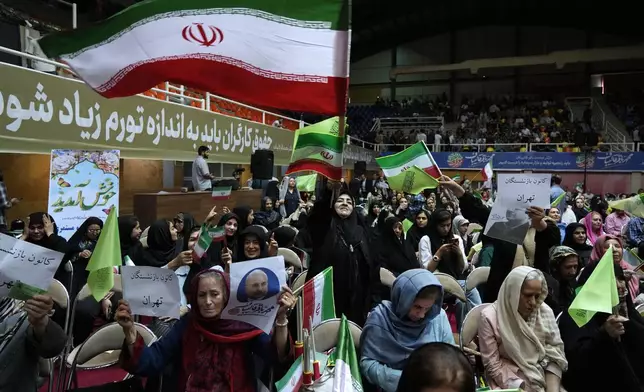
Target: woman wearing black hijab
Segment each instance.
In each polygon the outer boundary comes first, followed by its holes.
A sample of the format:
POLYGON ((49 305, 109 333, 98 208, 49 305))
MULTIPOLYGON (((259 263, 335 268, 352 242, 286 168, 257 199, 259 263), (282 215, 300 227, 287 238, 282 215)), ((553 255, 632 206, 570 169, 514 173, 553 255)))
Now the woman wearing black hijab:
POLYGON ((238 221, 239 228, 238 229, 240 233, 247 227, 253 224, 254 216, 254 212, 252 208, 248 206, 238 206, 233 209, 233 213, 238 216, 239 220, 238 221))
POLYGON ((282 217, 279 212, 274 209, 273 200, 269 197, 264 197, 262 200, 261 207, 260 211, 254 214, 254 219, 253 223, 259 225, 264 226, 268 230, 272 230, 279 226, 282 217))
POLYGON ((586 227, 580 223, 570 223, 565 230, 565 236, 562 245, 570 247, 576 252, 579 257, 580 264, 580 268, 585 267, 589 262, 593 247, 586 242, 587 238, 586 227))
POLYGON ((68 242, 68 249, 66 256, 72 263, 74 273, 70 293, 70 298, 75 298, 78 293, 84 284, 86 284, 89 273, 86 268, 97 242, 103 226, 103 221, 97 217, 90 217, 81 225, 68 242))
POLYGON ((229 212, 223 215, 218 222, 217 227, 224 227, 226 238, 226 242, 213 242, 207 251, 208 258, 202 262, 202 267, 205 269, 218 265, 224 268, 224 263, 222 257, 223 253, 230 251, 233 263, 237 260, 238 248, 237 244, 240 231, 239 226, 240 218, 234 213, 229 212), (225 246, 227 248, 226 252, 222 252, 225 246))
POLYGON ((406 237, 406 241, 410 243, 414 252, 418 252, 419 244, 422 237, 429 234, 428 224, 429 222, 429 215, 427 211, 421 209, 415 214, 413 226, 407 231, 406 237))
POLYGON ((385 268, 392 272, 396 277, 409 269, 419 268, 420 265, 410 242, 405 241, 402 224, 399 218, 395 217, 390 217, 385 220, 383 230, 379 238, 376 255, 374 257, 376 266, 385 268))
MULTIPOLYGON (((58 235, 58 228, 53 218, 49 215, 43 212, 38 212, 28 215, 27 227, 20 239, 48 249, 56 251, 65 254, 68 246, 67 241, 62 237, 58 235)), ((66 262, 63 260, 57 270, 54 277, 69 289, 71 288, 70 273, 65 270, 66 262)))
POLYGON ((177 246, 180 251, 186 250, 189 242, 190 232, 193 227, 198 225, 195 219, 190 213, 181 212, 176 215, 173 221, 175 228, 177 232, 177 236, 179 244, 177 246))
POLYGON ((177 268, 183 264, 191 262, 191 255, 189 251, 183 252, 179 252, 176 245, 177 241, 177 233, 174 228, 173 223, 166 220, 157 220, 149 228, 147 240, 148 248, 144 249, 138 265, 145 266, 161 267, 168 266, 172 261, 172 266, 177 268))
POLYGON ((377 270, 372 266, 368 248, 368 238, 365 229, 359 224, 357 214, 354 208, 354 200, 346 190, 340 190, 330 210, 331 191, 327 190, 324 196, 317 202, 309 219, 309 226, 312 242, 312 250, 310 266, 307 275, 307 281, 312 279, 318 274, 328 267, 333 266, 334 296, 335 307, 337 315, 344 314, 350 320, 361 326, 365 324, 366 315, 372 304, 371 291, 372 283, 378 284, 379 280, 377 270))
POLYGON ((143 248, 140 242, 140 237, 142 231, 137 217, 133 215, 121 216, 118 219, 118 224, 121 252, 121 256, 124 260, 126 256, 134 263, 138 264, 137 260, 141 257, 143 248))

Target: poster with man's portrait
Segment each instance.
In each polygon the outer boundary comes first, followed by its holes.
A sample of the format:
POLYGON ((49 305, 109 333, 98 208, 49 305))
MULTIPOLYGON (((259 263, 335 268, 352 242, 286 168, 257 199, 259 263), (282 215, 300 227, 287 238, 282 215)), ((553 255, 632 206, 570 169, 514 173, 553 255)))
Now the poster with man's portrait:
POLYGON ((253 325, 267 333, 271 331, 279 307, 278 300, 281 288, 286 285, 285 265, 283 256, 273 257, 230 264, 230 277, 231 291, 228 304, 222 313, 222 319, 241 321, 253 325))

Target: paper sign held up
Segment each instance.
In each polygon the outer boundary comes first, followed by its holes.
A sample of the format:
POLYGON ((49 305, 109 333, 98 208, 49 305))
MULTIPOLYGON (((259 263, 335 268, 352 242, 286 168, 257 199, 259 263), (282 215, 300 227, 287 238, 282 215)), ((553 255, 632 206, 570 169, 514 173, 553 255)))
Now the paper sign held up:
POLYGON ((162 268, 142 266, 121 266, 123 291, 123 297, 128 303, 133 314, 157 317, 170 317, 178 319, 181 299, 178 277, 173 270, 162 268))

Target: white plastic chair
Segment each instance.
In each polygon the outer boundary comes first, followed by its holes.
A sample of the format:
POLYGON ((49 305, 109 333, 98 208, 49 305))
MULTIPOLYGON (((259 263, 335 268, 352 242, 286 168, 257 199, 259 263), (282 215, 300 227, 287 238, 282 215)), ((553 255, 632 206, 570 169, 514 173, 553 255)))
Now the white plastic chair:
POLYGON ((396 278, 392 272, 387 269, 381 267, 379 272, 380 278, 381 283, 385 286, 391 288, 396 278))
POLYGON ((466 291, 468 292, 476 288, 481 284, 486 283, 488 279, 490 271, 490 267, 485 266, 481 267, 477 267, 467 276, 466 281, 466 291))
POLYGON ((477 335, 481 312, 491 304, 482 304, 476 306, 469 311, 466 315, 461 326, 459 337, 459 344, 462 351, 465 347, 475 339, 477 335))
POLYGON ((644 317, 644 304, 642 304, 638 306, 637 305, 636 310, 637 312, 644 317))
POLYGON ((455 279, 450 275, 444 273, 436 272, 434 274, 439 281, 443 287, 444 291, 454 296, 463 302, 467 304, 467 300, 465 292, 456 279, 455 279))
POLYGON ((278 255, 279 257, 279 255, 283 256, 286 264, 290 266, 292 266, 300 270, 302 270, 302 264, 300 259, 296 253, 290 249, 286 248, 278 248, 277 256, 278 255))
POLYGON ((291 288, 294 292, 301 288, 304 284, 306 280, 307 275, 307 271, 304 271, 298 275, 293 282, 291 288))
MULTIPOLYGON (((338 340, 338 335, 341 323, 341 318, 335 318, 333 319, 329 319, 324 321, 313 328, 313 335, 317 352, 324 353, 337 346, 338 340)), ((358 325, 347 319, 357 353, 359 351, 360 339, 362 330, 358 325)))
MULTIPOLYGON (((91 335, 80 345, 73 349, 66 358, 65 363, 70 369, 65 390, 69 390, 71 386, 76 370, 77 369, 90 370, 103 368, 111 366, 117 363, 125 337, 122 327, 117 323, 114 322, 106 325, 96 331, 91 335)), ((134 323, 134 326, 148 347, 158 339, 152 331, 142 324, 134 323)))

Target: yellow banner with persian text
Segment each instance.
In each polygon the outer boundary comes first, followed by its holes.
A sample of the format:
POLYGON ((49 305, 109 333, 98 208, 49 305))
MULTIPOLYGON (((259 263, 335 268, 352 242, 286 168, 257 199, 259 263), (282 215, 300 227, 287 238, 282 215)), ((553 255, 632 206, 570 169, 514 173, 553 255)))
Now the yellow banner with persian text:
POLYGON ((123 158, 156 159, 190 161, 196 156, 196 150, 201 144, 211 148, 210 161, 226 163, 249 163, 252 152, 258 149, 269 149, 274 151, 275 164, 288 165, 293 146, 294 132, 183 105, 140 96, 107 100, 96 93, 81 82, 6 64, 0 64, 0 152, 39 153, 50 154, 52 149, 119 149, 123 158))

